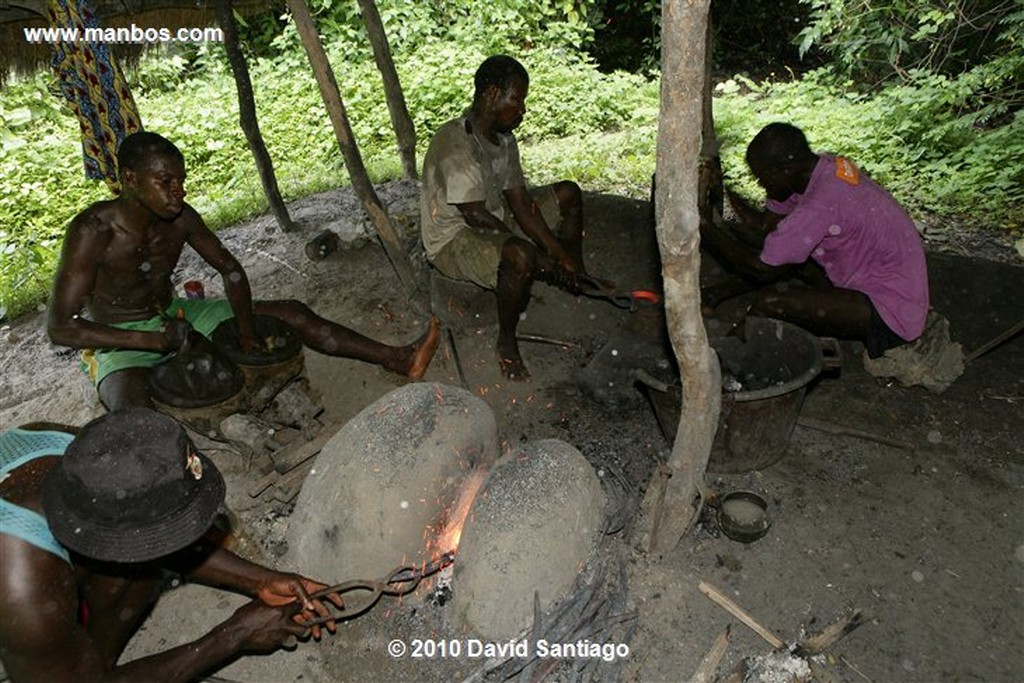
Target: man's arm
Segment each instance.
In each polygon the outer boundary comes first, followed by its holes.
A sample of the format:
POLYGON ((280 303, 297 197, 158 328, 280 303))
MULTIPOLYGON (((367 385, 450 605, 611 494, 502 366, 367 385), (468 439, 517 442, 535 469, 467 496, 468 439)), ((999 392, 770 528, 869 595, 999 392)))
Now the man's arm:
POLYGON ((701 246, 708 249, 715 257, 723 261, 740 275, 761 283, 769 283, 785 278, 796 268, 792 265, 771 266, 761 261, 759 250, 746 244, 731 232, 724 223, 710 222, 702 220, 700 226, 701 246))
POLYGON ((538 207, 529 193, 525 186, 517 186, 504 191, 504 195, 508 202, 515 219, 526 235, 533 241, 547 254, 564 268, 572 273, 582 272, 582 267, 569 253, 562 245, 545 221, 538 207))
POLYGON ((226 298, 229 302, 239 327, 240 340, 244 342, 254 340, 252 324, 252 298, 250 285, 246 273, 238 261, 208 227, 196 211, 190 206, 186 204, 183 210, 183 218, 187 221, 186 232, 186 240, 201 257, 221 275, 226 298))
MULTIPOLYGON (((190 579, 203 584, 221 587, 246 595, 258 598, 267 605, 278 606, 296 602, 302 609, 301 618, 330 617, 330 610, 319 600, 310 599, 310 595, 324 589, 326 585, 296 574, 279 572, 246 560, 215 543, 202 543, 198 546, 201 558, 198 564, 186 570, 190 579)), ((339 607, 343 605, 340 596, 331 595, 330 600, 339 607)), ((320 632, 318 627, 313 626, 313 637, 319 640, 320 632)), ((328 631, 335 632, 335 622, 327 622, 328 631)))
POLYGON ((85 213, 76 218, 69 228, 64 242, 49 306, 47 326, 49 337, 56 344, 77 348, 127 348, 156 351, 166 351, 179 347, 178 331, 171 326, 160 332, 128 331, 85 319, 81 315, 95 286, 98 266, 111 239, 111 227, 96 213, 85 213))
POLYGON ((483 201, 473 202, 455 204, 467 224, 472 227, 484 229, 489 229, 498 232, 510 232, 509 227, 490 212, 483 201))
POLYGON ((118 666, 106 661, 101 649, 78 619, 76 612, 79 600, 74 569, 60 558, 5 534, 0 534, 0 548, 4 561, 0 576, 0 649, 7 674, 15 682, 75 683, 89 681, 176 683, 189 681, 242 653, 274 651, 293 638, 304 638, 310 630, 294 619, 301 609, 297 602, 276 608, 257 601, 246 604, 204 636, 190 643, 118 666))
POLYGON ((775 229, 782 217, 781 215, 755 208, 741 196, 726 187, 725 191, 731 206, 736 213, 743 225, 749 228, 756 234, 760 235, 763 242, 763 236, 775 229))

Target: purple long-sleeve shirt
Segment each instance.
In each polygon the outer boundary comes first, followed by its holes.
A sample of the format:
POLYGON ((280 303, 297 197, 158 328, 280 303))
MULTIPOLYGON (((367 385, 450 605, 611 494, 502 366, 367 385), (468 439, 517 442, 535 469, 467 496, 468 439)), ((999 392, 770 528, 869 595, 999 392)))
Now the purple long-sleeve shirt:
POLYGON ((868 297, 886 324, 903 339, 911 342, 922 334, 929 306, 928 280, 923 245, 912 220, 889 193, 865 175, 846 158, 821 154, 804 193, 791 195, 786 201, 767 200, 768 210, 786 216, 766 238, 760 258, 766 264, 775 266, 803 262, 810 257, 822 266, 833 285, 862 292, 868 297))

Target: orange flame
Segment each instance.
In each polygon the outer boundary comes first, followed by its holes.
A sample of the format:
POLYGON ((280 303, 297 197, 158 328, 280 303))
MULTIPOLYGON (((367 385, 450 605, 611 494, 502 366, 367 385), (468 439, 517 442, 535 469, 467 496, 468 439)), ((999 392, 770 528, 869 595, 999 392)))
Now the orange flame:
POLYGON ((480 467, 468 475, 460 488, 458 496, 449 513, 446 523, 435 541, 430 544, 442 552, 455 551, 458 547, 465 524, 472 504, 486 476, 487 470, 480 467))

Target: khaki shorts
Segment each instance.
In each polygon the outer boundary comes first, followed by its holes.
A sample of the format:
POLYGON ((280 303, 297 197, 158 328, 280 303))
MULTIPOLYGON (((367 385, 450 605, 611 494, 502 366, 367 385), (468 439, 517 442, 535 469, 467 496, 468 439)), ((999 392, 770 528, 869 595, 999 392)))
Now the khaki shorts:
MULTIPOLYGON (((518 236, 527 239, 513 218, 509 218, 508 222, 511 232, 502 232, 465 226, 434 258, 432 263, 444 276, 454 279, 469 281, 488 289, 496 289, 498 268, 504 243, 511 237, 518 236)), ((546 223, 557 236, 561 237, 561 215, 553 184, 532 188, 529 192, 546 223)))

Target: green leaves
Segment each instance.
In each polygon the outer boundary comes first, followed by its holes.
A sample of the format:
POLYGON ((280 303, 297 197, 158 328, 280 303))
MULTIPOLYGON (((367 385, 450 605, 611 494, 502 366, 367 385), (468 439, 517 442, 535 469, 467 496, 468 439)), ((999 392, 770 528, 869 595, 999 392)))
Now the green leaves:
MULTIPOLYGON (((884 9, 869 0, 807 0, 816 18, 800 39, 884 66, 891 48, 901 55, 902 78, 887 85, 857 87, 843 59, 839 69, 814 71, 790 82, 756 81, 737 75, 715 88, 715 116, 728 183, 752 199, 764 196, 748 173, 742 154, 751 137, 768 121, 789 120, 804 128, 815 148, 849 155, 890 190, 916 215, 926 210, 942 216, 964 216, 1019 232, 1024 226, 1024 95, 1024 10, 1005 14, 994 24, 1004 49, 962 71, 939 70, 905 61, 915 41, 939 40, 963 19, 949 16, 959 4, 904 0, 884 9), (871 31, 889 26, 894 17, 903 17, 901 27, 879 41, 871 31)), ((435 129, 470 105, 473 73, 485 56, 503 50, 522 60, 532 74, 527 116, 519 132, 527 174, 536 184, 572 177, 587 189, 647 198, 654 167, 658 114, 658 79, 619 72, 604 74, 577 47, 590 41, 586 4, 580 0, 495 0, 483 4, 446 0, 389 0, 379 3, 416 133, 420 161, 435 129)), ((78 126, 54 91, 53 79, 44 73, 0 91, 0 305, 10 316, 28 310, 47 294, 66 222, 91 202, 110 197, 103 184, 84 180, 78 126)), ((147 55, 130 75, 144 124, 176 141, 187 158, 189 200, 214 228, 266 211, 266 203, 238 117, 236 90, 219 45, 147 55)), ((260 125, 284 196, 290 199, 347 183, 347 174, 309 64, 291 22, 249 20, 248 50, 259 57, 249 61, 260 125)), ((402 174, 379 75, 369 53, 355 2, 316 1, 313 5, 367 169, 377 181, 402 174)), ((650 9, 648 0, 622 0, 623 4, 650 9)), ((976 0, 996 8, 1000 0, 976 0)))

